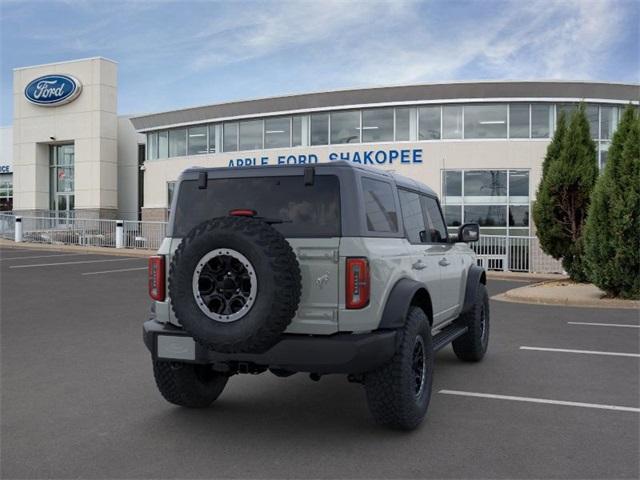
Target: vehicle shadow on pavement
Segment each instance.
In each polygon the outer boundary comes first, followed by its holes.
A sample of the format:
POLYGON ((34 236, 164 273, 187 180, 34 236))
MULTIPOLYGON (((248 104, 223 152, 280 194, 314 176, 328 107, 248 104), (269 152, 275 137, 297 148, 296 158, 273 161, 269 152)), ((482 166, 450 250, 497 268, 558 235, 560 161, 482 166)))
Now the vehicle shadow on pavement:
POLYGON ((168 405, 163 409, 155 408, 155 414, 149 418, 150 426, 157 435, 159 426, 169 434, 177 428, 197 431, 203 434, 213 431, 223 436, 246 437, 247 432, 262 432, 270 437, 286 436, 288 445, 293 437, 304 441, 314 434, 327 435, 327 439, 353 435, 356 431, 358 436, 378 431, 388 437, 390 431, 376 425, 370 417, 366 406, 363 386, 347 383, 346 377, 337 375, 324 377, 316 384, 302 374, 284 379, 276 378, 267 373, 261 378, 250 379, 245 376, 231 377, 227 389, 209 409, 187 409, 168 405))

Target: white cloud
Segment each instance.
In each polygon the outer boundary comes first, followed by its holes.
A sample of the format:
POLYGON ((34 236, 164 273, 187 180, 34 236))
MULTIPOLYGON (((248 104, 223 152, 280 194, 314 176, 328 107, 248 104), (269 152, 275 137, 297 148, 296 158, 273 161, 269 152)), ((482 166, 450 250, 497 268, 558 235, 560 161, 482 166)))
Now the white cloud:
POLYGON ((529 79, 536 78, 591 79, 611 53, 611 49, 621 33, 620 28, 625 12, 622 4, 615 8, 605 2, 572 0, 564 2, 536 1, 509 4, 509 8, 477 23, 474 18, 458 19, 451 25, 451 38, 435 37, 417 29, 413 35, 417 42, 409 44, 403 40, 399 42, 379 42, 386 69, 380 69, 380 59, 365 59, 355 71, 359 73, 357 81, 372 79, 379 84, 455 79, 461 76, 474 78, 474 75, 492 78, 529 79))
MULTIPOLYGON (((214 46, 215 51, 206 48, 193 58, 191 64, 194 69, 199 70, 266 56, 282 50, 305 46, 314 49, 322 49, 324 44, 328 50, 337 43, 348 43, 350 49, 358 48, 357 32, 362 31, 365 25, 374 28, 395 18, 404 18, 410 4, 404 1, 389 2, 377 1, 360 2, 343 0, 329 0, 320 2, 272 2, 255 4, 241 3, 221 18, 217 18, 212 26, 204 29, 196 34, 197 38, 214 46)), ((327 51, 328 56, 334 52, 327 51)))
POLYGON ((289 61, 300 69, 335 65, 323 72, 329 83, 352 85, 392 84, 447 80, 459 78, 594 78, 621 33, 620 26, 629 8, 635 8, 636 3, 575 0, 560 1, 542 0, 503 3, 483 2, 471 6, 485 5, 489 13, 478 20, 472 12, 467 16, 443 16, 442 11, 448 12, 446 3, 432 5, 418 2, 354 2, 334 0, 329 2, 296 2, 253 4, 241 3, 216 20, 214 25, 197 33, 196 37, 215 47, 198 49, 189 62, 190 68, 198 72, 294 51, 297 56, 289 61), (435 19, 436 8, 440 15, 435 19))

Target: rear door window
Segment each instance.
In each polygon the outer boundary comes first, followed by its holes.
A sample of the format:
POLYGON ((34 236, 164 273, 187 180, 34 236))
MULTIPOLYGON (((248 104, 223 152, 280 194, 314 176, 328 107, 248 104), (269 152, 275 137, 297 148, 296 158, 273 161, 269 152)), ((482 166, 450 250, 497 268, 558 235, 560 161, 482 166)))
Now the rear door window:
POLYGON ((228 216, 230 211, 236 209, 250 209, 257 212, 257 216, 269 219, 280 220, 284 223, 274 223, 273 227, 287 237, 332 237, 340 235, 340 198, 339 179, 334 175, 316 175, 313 185, 305 185, 303 176, 270 176, 255 178, 238 178, 208 179, 207 189, 199 189, 197 180, 185 180, 180 184, 174 220, 174 237, 184 237, 196 225, 212 218, 228 216))
POLYGON ((411 244, 422 243, 420 232, 426 231, 425 222, 425 217, 423 214, 422 207, 419 194, 403 189, 398 189, 403 220, 404 225, 407 237, 411 244))
POLYGON ((391 185, 387 182, 366 178, 362 178, 362 188, 364 197, 366 221, 368 230, 372 232, 390 233, 394 233, 398 231, 398 220, 396 210, 396 206, 391 185))
POLYGON ((429 241, 435 243, 446 243, 448 235, 443 217, 438 203, 435 198, 421 195, 421 201, 423 205, 423 209, 427 218, 426 220, 429 227, 429 232, 428 237, 430 237, 429 241))

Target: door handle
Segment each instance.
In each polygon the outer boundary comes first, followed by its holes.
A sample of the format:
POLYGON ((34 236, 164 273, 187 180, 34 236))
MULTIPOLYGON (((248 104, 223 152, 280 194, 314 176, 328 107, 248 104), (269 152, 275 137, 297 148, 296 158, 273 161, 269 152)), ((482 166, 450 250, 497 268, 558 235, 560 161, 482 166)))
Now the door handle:
POLYGON ((416 262, 412 264, 412 269, 417 270, 421 270, 426 268, 427 266, 426 264, 421 261, 423 260, 417 260, 416 262))
POLYGON ((445 258, 447 257, 443 257, 438 263, 439 263, 439 265, 444 267, 450 265, 450 262, 445 258))

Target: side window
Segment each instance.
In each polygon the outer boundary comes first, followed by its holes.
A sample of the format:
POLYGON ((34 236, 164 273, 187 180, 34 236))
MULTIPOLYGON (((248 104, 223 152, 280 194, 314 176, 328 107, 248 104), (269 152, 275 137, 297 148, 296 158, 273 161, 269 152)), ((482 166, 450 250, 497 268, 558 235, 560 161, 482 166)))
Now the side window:
POLYGON ((385 182, 362 177, 362 187, 365 205, 365 211, 367 226, 368 230, 373 232, 388 233, 394 233, 398 231, 398 222, 394 198, 392 188, 390 184, 385 182))
POLYGON ((401 189, 398 190, 400 200, 402 216, 404 225, 408 239, 412 243, 422 243, 420 232, 426 231, 425 222, 421 205, 420 196, 416 193, 401 189))
POLYGON ((427 218, 430 241, 434 243, 445 243, 447 240, 447 232, 442 214, 438 204, 434 198, 422 195, 421 200, 425 214, 427 218))

